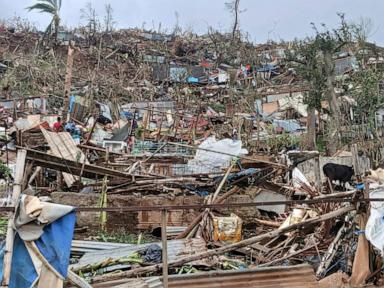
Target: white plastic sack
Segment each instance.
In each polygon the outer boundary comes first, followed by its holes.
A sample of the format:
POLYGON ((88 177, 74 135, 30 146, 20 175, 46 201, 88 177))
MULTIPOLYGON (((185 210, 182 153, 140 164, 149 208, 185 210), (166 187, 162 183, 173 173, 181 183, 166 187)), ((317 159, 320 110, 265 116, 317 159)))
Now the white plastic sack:
MULTIPOLYGON (((196 173, 208 173, 217 172, 224 168, 229 166, 233 156, 231 156, 219 153, 197 149, 196 153, 194 158, 188 162, 188 165, 192 171, 199 171, 196 173)), ((217 141, 214 136, 208 138, 199 145, 199 148, 207 149, 209 150, 231 154, 237 156, 242 156, 248 154, 247 150, 242 148, 242 141, 239 140, 225 139, 217 141)))
POLYGON ((309 187, 311 187, 311 185, 310 183, 301 171, 300 171, 297 167, 292 170, 292 182, 294 187, 297 188, 301 188, 302 186, 302 184, 304 184, 309 187))
MULTIPOLYGON (((383 253, 384 249, 384 202, 371 202, 371 212, 368 220, 366 225, 365 232, 366 237, 369 242, 383 253)), ((382 186, 375 190, 370 193, 370 198, 384 198, 384 187, 382 186)))

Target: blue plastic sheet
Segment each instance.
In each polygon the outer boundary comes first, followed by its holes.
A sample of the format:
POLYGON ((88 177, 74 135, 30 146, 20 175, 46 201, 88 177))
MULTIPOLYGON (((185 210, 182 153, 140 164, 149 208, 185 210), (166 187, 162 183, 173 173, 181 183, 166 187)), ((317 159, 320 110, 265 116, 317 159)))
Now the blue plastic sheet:
POLYGON ((73 95, 70 96, 69 107, 69 111, 70 113, 73 112, 73 107, 75 103, 76 99, 77 98, 73 95))
MULTIPOLYGON (((35 241, 36 245, 41 253, 51 265, 58 272, 65 278, 67 277, 67 272, 70 256, 71 243, 73 236, 74 228, 76 220, 76 213, 73 211, 45 227, 44 232, 40 238, 35 241)), ((14 248, 12 262, 10 282, 9 288, 26 288, 31 286, 38 276, 33 265, 32 260, 23 242, 18 234, 15 235, 14 248)), ((3 272, 4 243, 0 251, 0 274, 2 280, 3 272)))

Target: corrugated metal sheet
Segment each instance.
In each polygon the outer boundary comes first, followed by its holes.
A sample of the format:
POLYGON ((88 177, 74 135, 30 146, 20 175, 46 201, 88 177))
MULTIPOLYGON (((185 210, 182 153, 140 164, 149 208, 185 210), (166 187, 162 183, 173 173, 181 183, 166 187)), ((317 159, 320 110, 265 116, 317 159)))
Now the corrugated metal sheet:
POLYGON ((169 71, 168 65, 164 64, 158 64, 154 63, 153 65, 152 63, 152 74, 153 80, 158 81, 163 81, 168 78, 169 71))
POLYGON ((134 246, 136 245, 119 243, 108 242, 88 241, 77 240, 73 240, 72 242, 71 249, 71 253, 83 255, 83 254, 96 251, 113 249, 117 248, 134 246))
MULTIPOLYGON (((73 265, 72 268, 76 270, 78 268, 90 264, 97 263, 104 260, 108 258, 115 259, 119 259, 123 257, 128 257, 137 251, 142 249, 150 245, 151 243, 146 244, 137 245, 102 251, 87 253, 81 258, 79 262, 73 265)), ((180 257, 184 257, 193 254, 203 252, 207 250, 205 241, 202 239, 181 239, 179 240, 174 240, 168 241, 168 261, 172 261, 176 260, 180 257)), ((156 245, 162 246, 160 241, 156 245)))
POLYGON ((125 279, 106 282, 102 283, 92 284, 92 287, 97 288, 150 288, 163 288, 161 277, 151 277, 149 278, 125 279))
MULTIPOLYGON (((213 271, 205 273, 188 274, 180 275, 170 275, 168 279, 168 283, 169 288, 249 288, 262 288, 315 288, 319 287, 312 267, 306 264, 301 265, 284 267, 280 266, 233 271, 213 271)), ((143 288, 163 288, 161 277, 149 277, 151 278, 131 279, 102 283, 94 285, 95 288, 109 287, 122 288, 138 287, 143 288)))
POLYGON ((143 58, 144 61, 149 62, 155 63, 159 63, 161 64, 165 62, 165 56, 151 55, 144 55, 143 58))
MULTIPOLYGON (((51 151, 52 155, 65 159, 82 163, 85 161, 88 163, 84 154, 77 146, 75 142, 71 136, 69 132, 60 132, 58 133, 54 132, 50 132, 42 128, 41 129, 42 133, 47 141, 51 151)), ((68 173, 63 173, 64 180, 68 187, 71 187, 78 177, 68 173)))
POLYGON ((198 288, 222 288, 249 287, 266 288, 285 287, 289 288, 293 287, 297 288, 302 287, 318 287, 312 266, 306 265, 300 265, 298 266, 276 267, 259 268, 237 271, 216 271, 205 273, 200 273, 184 275, 172 275, 169 279, 169 287, 198 288))

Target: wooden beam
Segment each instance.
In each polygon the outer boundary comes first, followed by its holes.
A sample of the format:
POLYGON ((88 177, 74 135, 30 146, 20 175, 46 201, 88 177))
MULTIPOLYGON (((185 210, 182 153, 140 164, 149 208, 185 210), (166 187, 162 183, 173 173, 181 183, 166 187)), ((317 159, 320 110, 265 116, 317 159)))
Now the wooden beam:
MULTIPOLYGON (((35 165, 45 167, 72 174, 76 175, 80 175, 83 168, 83 176, 87 178, 95 178, 99 175, 100 176, 107 176, 117 178, 132 179, 132 175, 128 173, 120 171, 91 164, 84 164, 84 168, 83 163, 72 161, 48 154, 44 152, 31 149, 25 149, 27 153, 27 159, 34 161, 35 165)), ((149 176, 145 176, 135 175, 135 179, 153 179, 154 177, 149 176)))

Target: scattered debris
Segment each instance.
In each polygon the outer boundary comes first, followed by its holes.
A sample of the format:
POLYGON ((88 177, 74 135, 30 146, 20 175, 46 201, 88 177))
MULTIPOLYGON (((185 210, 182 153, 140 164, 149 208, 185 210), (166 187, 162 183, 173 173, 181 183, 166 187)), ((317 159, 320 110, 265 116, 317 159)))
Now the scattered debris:
MULTIPOLYGON (((373 52, 366 48, 362 54, 351 44, 345 53, 313 53, 318 57, 328 56, 334 75, 327 75, 327 89, 318 93, 324 83, 315 87, 307 74, 300 74, 302 68, 291 54, 300 47, 288 43, 259 45, 235 40, 235 31, 232 37, 211 32, 207 35, 169 35, 134 29, 97 33, 92 36, 61 31, 53 44, 33 31, 0 31, 0 67, 0 138, 1 154, 0 173, 4 213, 8 212, 8 227, 3 250, 3 286, 8 287, 30 287, 34 281, 49 283, 49 287, 62 287, 65 281, 79 287, 150 287, 149 283, 156 283, 157 287, 218 287, 225 282, 228 287, 309 287, 378 284, 383 283, 382 260, 384 234, 383 217, 383 129, 382 108, 375 104, 374 119, 362 114, 356 94, 354 78, 372 62, 362 61, 364 69, 357 69, 360 57, 373 52), (123 243, 113 242, 104 235, 130 233, 136 237, 121 237, 123 243), (313 104, 307 98, 315 92, 322 97, 313 104), (322 99, 329 92, 332 98, 322 99), (341 118, 334 122, 337 112, 341 118)), ((382 74, 373 89, 382 98, 382 74)))

